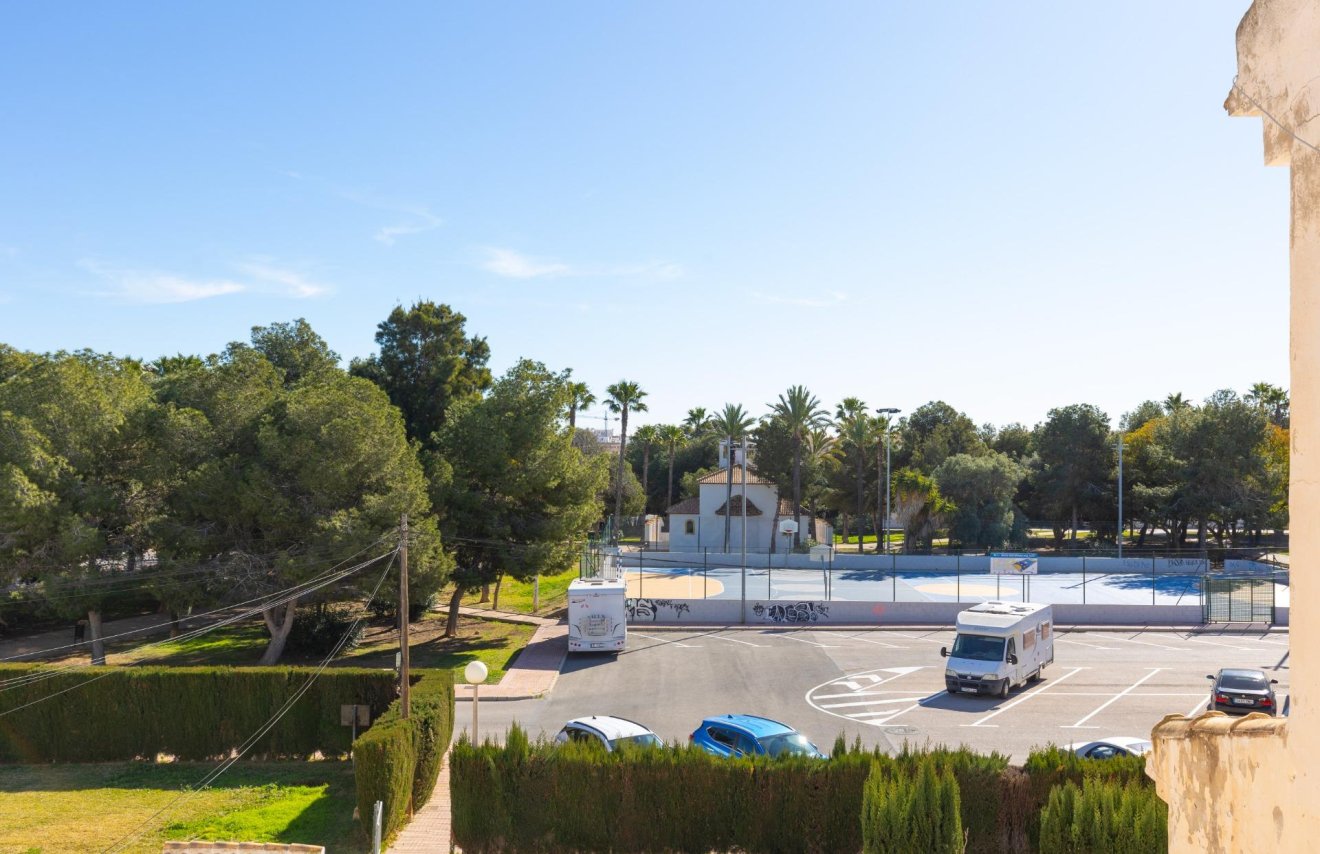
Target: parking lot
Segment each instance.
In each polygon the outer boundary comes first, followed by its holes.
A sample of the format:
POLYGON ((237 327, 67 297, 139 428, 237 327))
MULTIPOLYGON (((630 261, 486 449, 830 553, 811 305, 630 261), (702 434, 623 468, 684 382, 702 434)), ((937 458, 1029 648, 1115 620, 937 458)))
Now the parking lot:
MULTIPOLYGON (((953 630, 905 630, 671 629, 648 627, 643 631, 630 630, 627 650, 618 656, 570 655, 550 696, 537 700, 483 703, 480 710, 481 734, 499 737, 515 719, 533 734, 553 735, 567 718, 593 714, 619 715, 645 724, 667 741, 684 741, 704 716, 734 712, 761 714, 795 725, 827 752, 836 734, 893 750, 905 743, 966 745, 981 751, 997 750, 1020 762, 1035 745, 1091 740, 1113 735, 1145 736, 1166 713, 1188 714, 1205 709, 1210 685, 1205 676, 1221 667, 1257 667, 1276 680, 1280 706, 1288 691, 1288 637, 1286 633, 1103 631, 1057 633, 1054 662, 1042 682, 1014 691, 1006 700, 946 693, 940 646, 952 644, 953 630)), ((462 730, 471 725, 471 706, 459 703, 457 725, 462 730)))

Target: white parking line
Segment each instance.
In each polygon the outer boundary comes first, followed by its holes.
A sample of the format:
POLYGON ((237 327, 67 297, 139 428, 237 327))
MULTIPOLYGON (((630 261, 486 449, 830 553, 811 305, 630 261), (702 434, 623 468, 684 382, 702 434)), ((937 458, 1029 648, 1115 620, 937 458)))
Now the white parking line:
POLYGON ((908 639, 936 643, 947 644, 947 641, 923 636, 918 636, 905 634, 898 632, 890 631, 886 633, 899 637, 902 637, 908 639))
POLYGON ((918 698, 910 697, 891 698, 887 699, 837 703, 821 704, 820 708, 825 709, 880 705, 896 703, 912 703, 918 698))
POLYGON ((864 696, 880 696, 902 694, 911 694, 910 690, 906 691, 898 690, 864 690, 866 691, 847 692, 834 694, 818 695, 812 695, 812 701, 820 700, 846 698, 864 696))
POLYGON ((824 648, 836 648, 837 645, 825 644, 811 640, 792 636, 792 634, 783 632, 763 632, 760 634, 788 639, 824 648))
POLYGON ((852 636, 843 636, 847 639, 879 645, 893 649, 906 649, 909 647, 895 645, 880 641, 861 637, 857 634, 852 636))
POLYGON ((1112 697, 1093 711, 1072 725, 1063 726, 1060 728, 1095 728, 1083 726, 1086 722, 1115 702, 1125 696, 1162 670, 1164 668, 1152 668, 1147 674, 1124 690, 1112 697))
POLYGON ((1209 703, 1209 699, 1208 694, 1203 694, 1200 701, 1184 716, 1187 717, 1193 717, 1199 713, 1207 710, 1209 703))
POLYGON ((1188 642, 1194 642, 1242 651, 1252 652, 1256 651, 1247 647, 1237 646, 1202 639, 1195 637, 1187 637, 1183 639, 1188 642))
POLYGON ((1000 714, 1048 691, 1065 680, 1075 675, 1087 667, 1076 667, 1065 674, 1052 680, 1045 685, 1015 701, 1002 706, 974 723, 960 725, 966 727, 979 727, 986 726, 997 727, 998 725, 985 723, 1000 714))
POLYGON ((656 641, 661 644, 670 644, 681 647, 688 648, 701 648, 701 645, 687 644, 679 641, 656 637, 632 630, 630 634, 656 641))
POLYGON ((1113 639, 1126 642, 1154 647, 1168 651, 1179 652, 1179 648, 1149 642, 1115 636, 1113 639))
POLYGON ((1118 648, 1097 645, 1060 637, 1056 637, 1056 642, 1063 643, 1068 643, 1080 645, 1094 649, 1112 651, 1118 648))
POLYGON ((757 644, 731 637, 727 637, 720 634, 711 634, 706 637, 747 645, 750 646, 764 648, 766 645, 757 644))

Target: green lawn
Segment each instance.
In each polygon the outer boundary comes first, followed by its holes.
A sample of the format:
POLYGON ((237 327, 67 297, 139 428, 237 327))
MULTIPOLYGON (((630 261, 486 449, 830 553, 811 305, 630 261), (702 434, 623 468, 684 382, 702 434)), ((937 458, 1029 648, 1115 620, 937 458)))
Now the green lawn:
POLYGON ((355 804, 352 764, 344 762, 240 763, 221 776, 212 787, 183 798, 160 817, 152 817, 215 767, 206 763, 151 764, 145 763, 0 767, 0 852, 79 852, 103 850, 145 825, 143 836, 125 850, 132 852, 159 852, 165 839, 194 839, 312 843, 326 846, 328 851, 356 853, 370 850, 369 842, 352 816, 355 804))
MULTIPOLYGON (((410 625, 411 663, 413 667, 459 670, 475 658, 483 661, 490 670, 492 682, 499 680, 513 658, 527 643, 535 630, 533 626, 469 617, 460 617, 457 637, 441 638, 445 624, 444 615, 428 614, 426 618, 410 625)), ((111 664, 149 663, 167 665, 256 665, 266 645, 267 633, 260 620, 222 627, 192 639, 166 642, 146 650, 134 650, 132 641, 118 647, 124 651, 116 653, 113 645, 108 660, 111 664)), ((397 632, 392 625, 372 624, 364 630, 359 647, 333 661, 333 666, 349 666, 393 668, 398 644, 397 632)), ((280 664, 289 665, 317 664, 319 660, 286 655, 280 664)))
MULTIPOLYGON (((532 583, 505 578, 500 586, 499 609, 506 612, 545 615, 565 608, 567 603, 567 590, 570 582, 579 577, 579 568, 575 565, 557 574, 540 576, 540 607, 534 613, 532 606, 532 583)), ((480 603, 480 590, 465 595, 462 601, 463 606, 490 608, 493 602, 480 603)), ((442 593, 436 601, 447 602, 449 597, 442 593)))

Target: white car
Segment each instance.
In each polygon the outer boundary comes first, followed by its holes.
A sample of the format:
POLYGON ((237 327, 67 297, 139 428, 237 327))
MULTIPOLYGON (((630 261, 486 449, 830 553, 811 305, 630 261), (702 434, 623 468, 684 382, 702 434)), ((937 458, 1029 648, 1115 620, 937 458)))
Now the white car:
POLYGON ((555 737, 555 744, 563 744, 572 741, 576 742, 599 743, 609 752, 621 746, 628 745, 643 747, 662 746, 662 740, 645 726, 623 718, 611 716, 591 716, 573 719, 567 722, 555 737))
POLYGON ((1146 754, 1151 750, 1152 744, 1148 739, 1135 737, 1113 736, 1098 740, 1087 742, 1076 742, 1069 744, 1067 748, 1083 758, 1104 759, 1122 756, 1138 756, 1146 754))

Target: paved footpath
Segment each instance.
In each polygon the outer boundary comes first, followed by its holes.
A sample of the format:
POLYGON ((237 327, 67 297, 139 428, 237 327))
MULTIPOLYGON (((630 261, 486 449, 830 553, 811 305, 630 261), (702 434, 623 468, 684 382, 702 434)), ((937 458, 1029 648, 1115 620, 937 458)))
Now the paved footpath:
MULTIPOLYGON (((499 684, 481 687, 480 700, 509 700, 539 697, 549 692, 554 686, 567 651, 567 626, 553 619, 464 607, 459 610, 463 615, 497 619, 536 625, 538 629, 499 684)), ((388 850, 389 854, 434 854, 453 850, 450 796, 449 761, 446 755, 431 799, 401 832, 388 850)), ((471 686, 458 685, 456 689, 456 699, 471 699, 471 686)))

